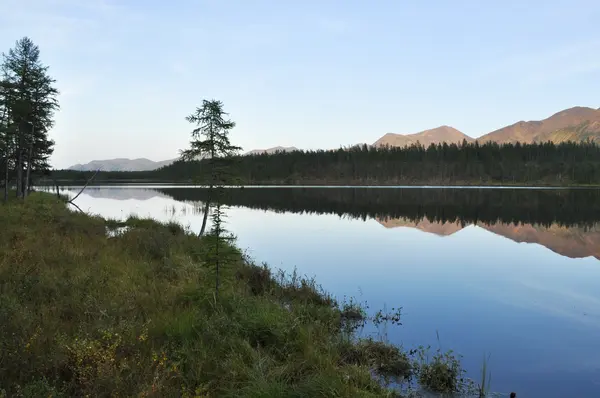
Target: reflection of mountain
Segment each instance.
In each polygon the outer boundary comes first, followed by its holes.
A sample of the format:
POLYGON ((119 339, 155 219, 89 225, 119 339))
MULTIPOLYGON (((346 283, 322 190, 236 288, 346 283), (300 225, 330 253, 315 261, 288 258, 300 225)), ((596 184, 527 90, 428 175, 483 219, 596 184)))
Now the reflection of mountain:
MULTIPOLYGON (((125 187, 121 188, 99 188, 87 187, 83 193, 94 198, 98 198, 120 200, 148 200, 156 197, 163 198, 170 198, 170 197, 154 189, 130 188, 125 187)), ((76 193, 79 192, 80 188, 67 188, 72 192, 76 193)))
POLYGON ((479 225, 492 232, 510 239, 517 242, 534 243, 540 244, 557 253, 572 258, 579 258, 593 256, 600 260, 600 225, 596 224, 595 226, 590 228, 572 227, 562 227, 555 224, 549 227, 540 226, 528 224, 523 225, 505 224, 498 224, 494 225, 479 225))
POLYGON ((387 228, 406 227, 416 228, 425 232, 432 233, 441 236, 448 236, 462 229, 463 227, 459 222, 431 222, 425 216, 421 221, 415 222, 408 219, 399 218, 393 219, 394 218, 377 219, 378 222, 387 228))
MULTIPOLYGON (((593 256, 600 260, 600 223, 590 228, 582 227, 566 227, 553 224, 549 227, 529 224, 499 223, 493 224, 478 222, 473 225, 520 243, 533 243, 542 245, 558 254, 572 258, 580 258, 593 256)), ((413 221, 401 218, 397 219, 377 219, 378 222, 387 228, 406 227, 415 228, 428 233, 432 233, 441 236, 450 236, 464 227, 459 223, 445 222, 431 222, 426 217, 419 221, 413 221)))

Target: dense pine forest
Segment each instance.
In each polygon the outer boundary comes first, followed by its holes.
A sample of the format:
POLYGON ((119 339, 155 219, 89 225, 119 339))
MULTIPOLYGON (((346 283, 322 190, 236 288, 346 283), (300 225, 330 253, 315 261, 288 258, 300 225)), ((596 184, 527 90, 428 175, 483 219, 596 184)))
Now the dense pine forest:
MULTIPOLYGON (((252 184, 312 184, 401 185, 424 184, 506 184, 577 185, 600 184, 600 148, 596 143, 588 142, 555 144, 551 142, 528 144, 499 144, 491 142, 483 144, 462 142, 462 144, 433 144, 426 148, 419 144, 401 148, 359 146, 334 150, 282 152, 271 154, 259 154, 215 159, 217 163, 226 163, 230 171, 227 183, 252 184)), ((139 181, 204 183, 210 179, 210 168, 206 167, 208 160, 179 162, 154 171, 134 172, 99 172, 95 181, 139 181)), ((93 173, 61 170, 52 172, 56 180, 85 181, 93 173)))

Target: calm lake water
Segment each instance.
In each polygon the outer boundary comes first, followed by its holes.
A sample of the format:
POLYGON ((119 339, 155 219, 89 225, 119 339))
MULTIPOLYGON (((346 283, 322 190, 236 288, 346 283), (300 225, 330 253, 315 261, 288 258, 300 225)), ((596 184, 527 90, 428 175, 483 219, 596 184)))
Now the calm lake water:
MULTIPOLYGON (((515 390, 518 397, 600 397, 600 190, 585 190, 362 188, 245 188, 227 189, 223 202, 227 204, 227 228, 238 237, 238 245, 259 262, 314 277, 328 291, 339 297, 353 296, 360 301, 367 301, 372 310, 402 306, 402 326, 387 329, 387 340, 408 348, 429 344, 460 353, 470 376, 478 380, 484 355, 491 354, 492 390, 505 394, 515 390)), ((206 190, 189 187, 90 187, 75 201, 82 210, 113 218, 125 218, 131 214, 167 221, 176 220, 196 231, 200 230, 206 190)), ((77 192, 72 186, 66 191, 77 192)))

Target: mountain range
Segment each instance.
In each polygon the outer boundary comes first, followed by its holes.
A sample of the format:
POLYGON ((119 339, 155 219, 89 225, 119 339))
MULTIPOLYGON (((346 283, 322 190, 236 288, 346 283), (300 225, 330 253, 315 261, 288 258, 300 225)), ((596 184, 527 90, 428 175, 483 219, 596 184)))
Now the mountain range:
MULTIPOLYGON (((130 159, 126 158, 115 158, 117 159, 99 160, 94 160, 85 164, 77 164, 69 167, 68 170, 89 171, 93 171, 97 170, 106 171, 146 171, 155 170, 165 166, 167 166, 179 159, 177 158, 161 161, 155 161, 145 158, 130 159)), ((299 149, 292 147, 286 147, 278 146, 273 148, 261 149, 257 149, 244 153, 244 155, 255 155, 264 153, 289 152, 299 149)))
POLYGON ((405 146, 419 142, 425 146, 444 142, 451 143, 458 143, 463 141, 472 142, 476 141, 483 143, 492 141, 500 144, 521 142, 522 143, 531 143, 551 141, 555 143, 570 141, 582 141, 589 140, 600 142, 600 110, 586 107, 574 107, 562 111, 540 121, 520 121, 511 125, 491 132, 475 139, 450 126, 443 126, 413 134, 396 134, 388 133, 375 142, 373 146, 405 146))
MULTIPOLYGON (((450 126, 443 126, 411 134, 402 134, 388 133, 374 142, 372 146, 380 147, 384 146, 401 147, 418 143, 427 146, 444 142, 449 143, 473 142, 477 141, 481 143, 496 142, 500 144, 521 142, 522 143, 534 143, 551 141, 555 143, 570 141, 583 141, 590 140, 600 143, 600 110, 587 107, 574 107, 559 112, 545 119, 537 121, 521 121, 483 135, 478 138, 471 137, 450 126)), ((145 158, 137 159, 128 159, 121 158, 106 160, 95 160, 86 164, 78 164, 68 168, 72 170, 136 171, 154 170, 172 163, 177 159, 155 162, 145 158)), ((251 155, 263 153, 287 152, 298 150, 297 148, 277 146, 272 148, 251 150, 243 155, 251 155)))

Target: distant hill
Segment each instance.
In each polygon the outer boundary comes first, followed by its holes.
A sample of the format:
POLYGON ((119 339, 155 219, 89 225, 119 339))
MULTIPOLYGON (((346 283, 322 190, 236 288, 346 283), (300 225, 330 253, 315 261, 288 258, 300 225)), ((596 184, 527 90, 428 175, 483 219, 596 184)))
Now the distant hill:
POLYGON ((287 147, 277 146, 272 148, 264 149, 255 149, 247 152, 243 155, 251 155, 267 153, 268 154, 279 152, 290 152, 298 150, 298 148, 294 147, 287 147))
POLYGON ((172 164, 176 159, 161 161, 156 162, 145 158, 132 159, 124 158, 115 158, 117 159, 99 160, 94 160, 85 164, 77 164, 68 168, 69 170, 88 171, 94 170, 111 171, 146 171, 158 169, 158 168, 172 164))
POLYGON ((384 146, 401 147, 407 146, 418 142, 426 147, 433 143, 436 144, 445 142, 448 143, 461 143, 464 139, 468 142, 473 142, 474 139, 454 128, 449 126, 439 126, 441 127, 423 131, 418 133, 405 135, 401 134, 387 133, 376 141, 372 146, 380 147, 384 146))
MULTIPOLYGON (((68 170, 87 171, 93 171, 97 170, 106 171, 151 171, 174 163, 178 158, 156 162, 145 158, 132 159, 124 158, 115 158, 117 159, 99 160, 94 160, 85 164, 77 164, 68 168, 68 170)), ((259 149, 251 150, 243 155, 249 155, 265 153, 288 152, 299 150, 294 147, 286 147, 278 146, 273 148, 263 149, 259 149)), ((201 159, 206 156, 200 156, 196 159, 201 159)))
POLYGON ((517 143, 515 142, 528 143, 550 141, 557 143, 569 141, 584 141, 589 139, 600 143, 600 110, 586 107, 574 107, 559 112, 546 119, 539 121, 521 121, 514 124, 489 133, 476 140, 482 143, 492 141, 500 143, 517 143))

